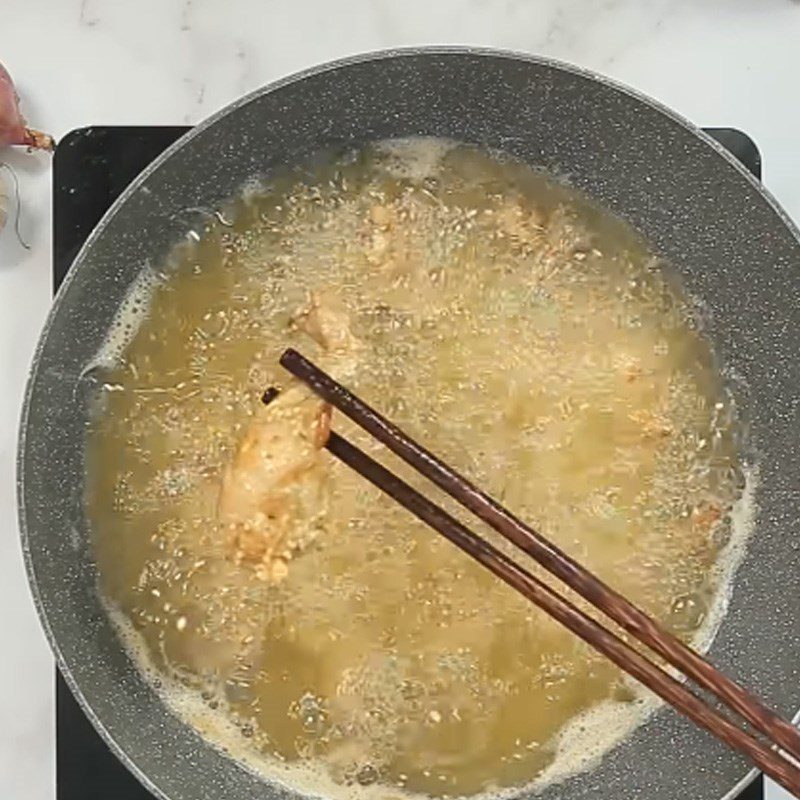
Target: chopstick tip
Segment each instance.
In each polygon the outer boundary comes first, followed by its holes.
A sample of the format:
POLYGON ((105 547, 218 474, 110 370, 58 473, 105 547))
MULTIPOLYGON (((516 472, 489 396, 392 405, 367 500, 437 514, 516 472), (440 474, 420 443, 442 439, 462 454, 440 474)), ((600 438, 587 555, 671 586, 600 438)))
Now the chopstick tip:
POLYGON ((280 365, 291 370, 291 366, 301 360, 303 359, 300 353, 293 348, 287 348, 280 357, 279 361, 280 365))

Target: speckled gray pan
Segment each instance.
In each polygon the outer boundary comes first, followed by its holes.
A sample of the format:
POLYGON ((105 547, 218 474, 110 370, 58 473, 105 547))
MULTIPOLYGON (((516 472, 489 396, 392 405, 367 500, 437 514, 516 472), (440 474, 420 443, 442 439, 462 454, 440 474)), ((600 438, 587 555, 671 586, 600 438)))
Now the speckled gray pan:
MULTIPOLYGON (((444 136, 498 148, 560 174, 630 222, 677 268, 690 292, 706 303, 709 332, 723 366, 738 378, 732 388, 749 426, 750 457, 760 461, 756 529, 737 578, 730 608, 712 648, 713 660, 790 717, 800 704, 800 420, 797 400, 800 393, 800 244, 796 230, 764 190, 712 141, 671 113, 635 93, 590 74, 546 60, 507 53, 435 48, 363 56, 306 72, 249 95, 185 136, 145 171, 110 210, 81 251, 56 300, 36 354, 23 413, 19 461, 20 520, 29 577, 45 630, 72 690, 110 746, 157 797, 178 800, 246 800, 295 796, 293 792, 261 781, 212 748, 174 717, 133 668, 99 605, 82 499, 86 399, 78 376, 100 343, 127 288, 147 261, 157 265, 190 224, 185 209, 213 206, 236 192, 243 182, 328 147, 414 134, 444 136)), ((546 790, 545 797, 562 800, 615 798, 718 800, 750 777, 747 764, 669 710, 663 710, 607 756, 597 768, 546 790)))

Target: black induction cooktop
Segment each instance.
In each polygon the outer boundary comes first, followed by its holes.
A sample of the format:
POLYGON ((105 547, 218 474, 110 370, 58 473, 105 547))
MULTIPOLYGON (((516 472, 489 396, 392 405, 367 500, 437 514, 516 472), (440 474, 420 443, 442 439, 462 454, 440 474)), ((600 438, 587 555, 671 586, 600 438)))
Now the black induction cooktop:
MULTIPOLYGON (((57 290, 85 239, 111 204, 141 170, 189 128, 182 126, 152 126, 142 127, 96 126, 73 131, 62 140, 55 154, 53 180, 54 243, 53 288, 57 290)), ((88 721, 61 676, 57 672, 56 715, 56 754, 57 800, 153 800, 152 795, 142 787, 107 747, 88 721)), ((757 177, 761 178, 761 161, 757 146, 744 134, 731 128, 708 128, 708 132, 733 154, 757 177)), ((738 800, 763 800, 763 783, 760 778, 741 794, 738 800)))

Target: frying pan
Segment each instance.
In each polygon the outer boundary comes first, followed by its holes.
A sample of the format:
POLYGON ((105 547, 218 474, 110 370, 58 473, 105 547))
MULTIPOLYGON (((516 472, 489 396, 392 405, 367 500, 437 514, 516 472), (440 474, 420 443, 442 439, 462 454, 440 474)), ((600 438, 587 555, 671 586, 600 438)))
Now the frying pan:
MULTIPOLYGON (((688 292, 702 304, 705 327, 749 432, 741 456, 758 472, 755 527, 736 577, 728 611, 710 650, 711 659, 790 718, 800 704, 800 508, 800 244, 797 231, 769 194, 711 139, 663 107, 602 77, 542 58, 479 49, 423 48, 360 56, 301 73, 246 96, 186 135, 145 170, 107 213, 80 252, 55 301, 35 355, 21 422, 18 471, 20 524, 28 575, 42 623, 67 682, 97 729, 120 758, 156 796, 165 800, 243 800, 301 797, 297 791, 260 779, 208 744, 169 711, 123 650, 98 600, 88 527, 83 507, 84 434, 89 398, 80 376, 101 342, 127 290, 145 264, 158 264, 187 231, 192 209, 216 207, 249 180, 327 149, 410 135, 443 136, 502 150, 565 179, 631 223, 674 268, 688 292)), ((593 768, 544 790, 550 800, 621 798, 717 800, 735 796, 753 776, 746 763, 668 709, 661 709, 593 768)))

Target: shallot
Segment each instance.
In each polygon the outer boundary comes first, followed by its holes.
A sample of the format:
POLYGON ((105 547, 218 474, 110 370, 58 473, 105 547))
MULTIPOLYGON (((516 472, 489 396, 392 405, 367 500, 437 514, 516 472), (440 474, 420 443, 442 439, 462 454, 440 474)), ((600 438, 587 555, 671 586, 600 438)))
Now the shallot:
MULTIPOLYGON (((55 141, 51 136, 35 129, 29 128, 19 109, 19 98, 10 75, 0 63, 0 151, 9 146, 18 145, 33 149, 52 151, 55 146, 55 141)), ((0 170, 0 232, 6 224, 11 198, 4 181, 2 168, 0 170)), ((19 233, 19 188, 16 184, 16 177, 9 166, 0 161, 0 168, 4 167, 14 177, 17 206, 17 235, 23 245, 27 247, 22 240, 19 233)))
POLYGON ((28 127, 24 118, 19 112, 19 98, 17 94, 11 77, 5 68, 0 63, 0 149, 10 145, 21 145, 34 149, 53 150, 55 145, 54 139, 49 135, 28 127))

